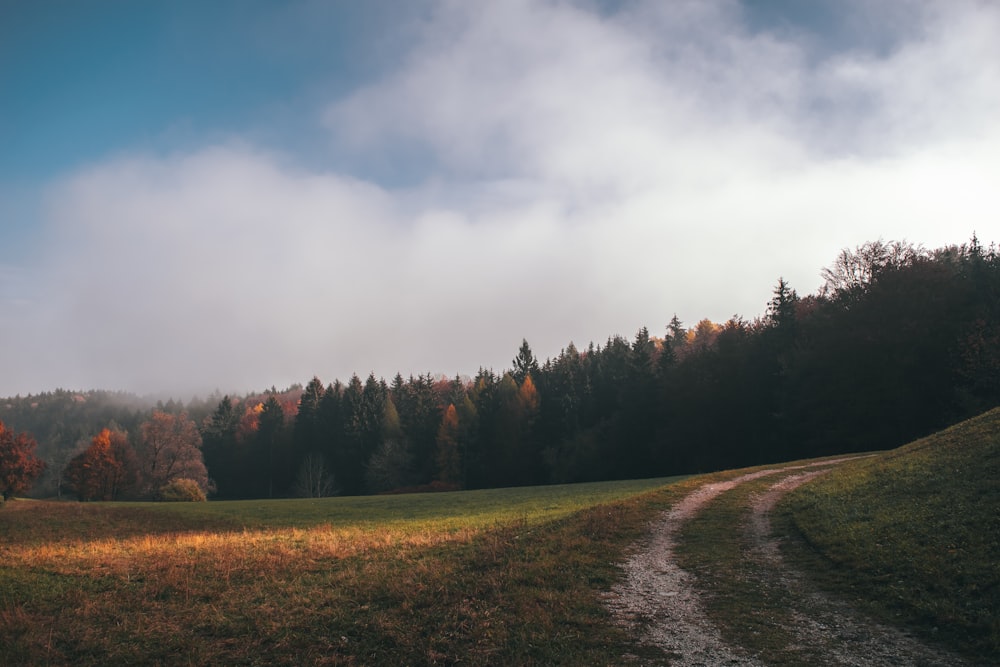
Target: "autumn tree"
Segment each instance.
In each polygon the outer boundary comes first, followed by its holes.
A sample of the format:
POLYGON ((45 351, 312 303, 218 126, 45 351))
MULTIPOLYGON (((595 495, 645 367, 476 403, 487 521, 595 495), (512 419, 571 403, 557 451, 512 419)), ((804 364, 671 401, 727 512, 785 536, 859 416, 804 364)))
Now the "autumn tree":
POLYGON ((34 454, 37 444, 33 437, 24 432, 16 434, 5 427, 0 420, 0 492, 5 502, 16 493, 21 493, 28 490, 36 478, 41 474, 45 467, 45 463, 34 454))
POLYGON ((444 414, 437 436, 437 479, 443 482, 453 484, 460 482, 462 470, 461 455, 459 439, 459 422, 457 410, 454 404, 449 404, 444 414))
POLYGON ((162 488, 174 479, 192 479, 205 491, 209 491, 208 476, 201 452, 202 439, 194 422, 187 418, 186 413, 172 414, 156 410, 140 428, 140 439, 137 453, 139 462, 142 493, 154 498, 162 488))
POLYGON ((137 460, 126 433, 105 428, 91 440, 90 446, 71 460, 67 466, 64 475, 65 483, 78 497, 81 501, 96 500, 117 500, 127 495, 136 487, 138 469, 137 460))

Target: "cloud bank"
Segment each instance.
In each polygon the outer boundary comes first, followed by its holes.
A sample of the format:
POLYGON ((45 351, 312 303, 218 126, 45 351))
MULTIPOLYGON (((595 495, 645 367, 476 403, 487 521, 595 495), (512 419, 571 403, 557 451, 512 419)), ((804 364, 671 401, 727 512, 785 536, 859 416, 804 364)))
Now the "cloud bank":
POLYGON ((675 311, 689 326, 699 319, 760 315, 780 275, 803 294, 819 287, 819 271, 841 248, 876 239, 906 239, 932 247, 967 240, 974 230, 986 241, 998 239, 1000 140, 1000 9, 986 3, 907 4, 906 20, 884 27, 885 49, 819 49, 802 31, 752 29, 740 4, 732 2, 630 3, 611 13, 583 4, 523 1, 487 5, 443 2, 415 28, 419 37, 397 70, 317 110, 317 136, 343 169, 305 168, 280 150, 236 141, 171 156, 125 155, 85 168, 52 185, 47 195, 48 251, 40 264, 35 298, 15 311, 29 326, 4 328, 6 393, 93 386, 147 392, 237 391, 359 374, 474 373, 480 365, 506 368, 524 336, 543 359, 573 340, 580 346, 647 326, 658 334, 675 311))

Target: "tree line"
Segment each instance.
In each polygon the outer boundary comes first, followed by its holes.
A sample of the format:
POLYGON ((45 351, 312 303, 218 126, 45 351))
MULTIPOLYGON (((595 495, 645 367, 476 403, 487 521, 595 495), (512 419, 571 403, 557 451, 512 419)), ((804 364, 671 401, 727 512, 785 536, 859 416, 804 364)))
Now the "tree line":
MULTIPOLYGON (((389 382, 371 375, 325 384, 318 378, 286 390, 158 405, 152 412, 129 404, 104 438, 104 430, 73 457, 83 456, 101 438, 100 450, 120 463, 127 483, 99 497, 156 497, 175 479, 193 479, 200 489, 219 498, 308 496, 557 483, 679 474, 836 453, 892 448, 1000 404, 1000 254, 973 238, 969 243, 930 251, 908 243, 875 241, 843 252, 822 273, 824 284, 816 294, 802 297, 780 278, 763 315, 749 321, 737 316, 722 324, 703 320, 688 328, 674 316, 659 337, 642 328, 630 340, 618 335, 580 350, 572 342, 555 357, 540 362, 525 340, 506 370, 480 369, 474 378, 395 377, 389 382), (149 446, 153 434, 168 431, 185 427, 189 469, 167 473, 149 446)), ((70 464, 77 458, 55 460, 49 451, 49 468, 60 467, 56 486, 84 497, 70 464)), ((29 397, 0 405, 0 414, 30 414, 45 402, 29 397)))

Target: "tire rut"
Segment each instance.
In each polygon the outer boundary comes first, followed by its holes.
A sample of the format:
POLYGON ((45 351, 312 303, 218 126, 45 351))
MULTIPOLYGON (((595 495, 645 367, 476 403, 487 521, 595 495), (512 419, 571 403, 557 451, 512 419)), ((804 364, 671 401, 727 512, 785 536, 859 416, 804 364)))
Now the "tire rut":
POLYGON ((823 664, 865 667, 878 667, 894 665, 910 665, 926 667, 956 667, 969 664, 960 657, 924 643, 902 630, 875 621, 842 600, 822 592, 810 583, 806 576, 785 563, 780 551, 780 539, 774 536, 771 525, 770 514, 779 499, 785 494, 820 475, 827 473, 828 469, 785 477, 751 500, 749 519, 742 528, 749 547, 745 557, 754 563, 762 586, 783 588, 793 602, 793 608, 788 610, 791 621, 785 628, 795 639, 795 644, 786 648, 790 651, 808 650, 811 655, 819 654, 823 664))
MULTIPOLYGON (((789 594, 794 603, 785 616, 792 619, 788 632, 795 640, 786 649, 790 659, 781 664, 794 664, 797 655, 807 664, 856 665, 860 667, 907 664, 927 666, 967 664, 959 658, 927 646, 899 630, 877 624, 843 602, 836 601, 810 586, 804 576, 792 570, 783 560, 771 528, 769 513, 781 496, 849 458, 758 471, 721 482, 707 483, 695 489, 655 520, 648 539, 622 564, 624 579, 615 586, 605 602, 617 620, 635 633, 640 645, 657 648, 667 656, 666 664, 686 667, 726 665, 756 666, 769 664, 742 647, 727 642, 723 633, 706 612, 706 591, 700 589, 696 576, 678 566, 675 556, 681 528, 715 498, 747 482, 775 475, 784 476, 765 492, 754 496, 741 524, 733 528, 743 533, 747 546, 743 555, 764 587, 780 587, 789 594), (788 475, 796 470, 807 470, 800 474, 788 475)), ((633 662, 644 663, 638 657, 630 656, 633 662)))

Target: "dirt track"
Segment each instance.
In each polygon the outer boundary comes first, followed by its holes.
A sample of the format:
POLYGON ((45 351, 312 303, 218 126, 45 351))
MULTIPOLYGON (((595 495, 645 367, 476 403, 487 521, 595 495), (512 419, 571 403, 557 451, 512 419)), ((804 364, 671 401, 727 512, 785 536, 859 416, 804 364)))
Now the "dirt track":
POLYGON ((841 460, 755 472, 725 482, 704 484, 679 501, 654 524, 648 541, 636 547, 632 556, 623 565, 626 577, 607 602, 618 619, 636 633, 639 643, 661 649, 666 657, 656 664, 692 666, 743 665, 763 665, 770 664, 746 649, 726 642, 727 631, 717 626, 706 612, 705 597, 716 593, 703 587, 695 575, 678 566, 675 557, 682 526, 713 500, 744 483, 773 476, 777 479, 765 492, 751 496, 739 525, 733 527, 743 538, 742 564, 761 590, 779 592, 792 602, 785 615, 783 635, 793 638, 782 650, 781 664, 850 665, 869 667, 896 665, 952 666, 969 664, 958 657, 926 645, 899 630, 879 624, 846 603, 818 591, 803 574, 793 570, 783 561, 770 525, 769 513, 782 495, 830 469, 841 460))

